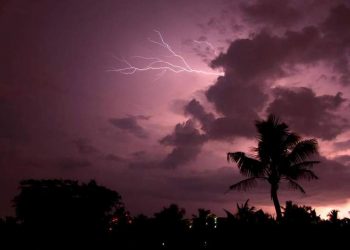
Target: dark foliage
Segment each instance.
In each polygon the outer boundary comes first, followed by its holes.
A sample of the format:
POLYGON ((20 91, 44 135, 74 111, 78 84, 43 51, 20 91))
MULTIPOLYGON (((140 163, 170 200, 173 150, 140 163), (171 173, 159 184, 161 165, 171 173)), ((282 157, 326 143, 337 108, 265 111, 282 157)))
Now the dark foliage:
POLYGON ((277 221, 270 215, 249 205, 249 200, 242 204, 237 204, 235 211, 225 210, 226 217, 218 217, 209 210, 201 209, 190 219, 185 218, 185 210, 174 204, 164 208, 152 217, 141 215, 132 217, 122 204, 120 195, 116 192, 98 185, 93 181, 86 184, 68 180, 30 180, 21 182, 19 194, 14 200, 17 216, 0 219, 0 237, 2 246, 11 246, 2 249, 105 249, 233 249, 243 245, 248 248, 258 247, 263 248, 267 247, 274 248, 287 243, 289 248, 299 248, 302 241, 303 246, 315 247, 330 242, 334 248, 338 241, 332 240, 350 234, 350 222, 348 218, 340 219, 337 210, 330 211, 328 220, 322 220, 311 207, 298 205, 288 201, 283 209, 283 215, 281 220, 277 221))
POLYGON ((72 243, 80 245, 84 244, 88 245, 95 242, 102 241, 108 230, 113 217, 117 214, 124 210, 119 194, 102 186, 97 185, 95 181, 80 184, 76 181, 66 180, 25 180, 20 183, 20 193, 15 197, 14 202, 17 219, 20 223, 25 233, 25 239, 35 245, 44 247, 49 242, 56 242, 55 244, 64 246, 72 243))

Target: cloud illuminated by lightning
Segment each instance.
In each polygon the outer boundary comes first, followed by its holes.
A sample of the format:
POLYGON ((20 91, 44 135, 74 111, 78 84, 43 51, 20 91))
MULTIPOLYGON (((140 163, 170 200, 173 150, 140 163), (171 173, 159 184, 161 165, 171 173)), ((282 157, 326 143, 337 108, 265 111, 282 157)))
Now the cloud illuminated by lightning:
POLYGON ((211 43, 207 41, 193 40, 194 43, 200 45, 204 44, 208 49, 212 51, 215 56, 218 56, 219 53, 218 52, 215 48, 211 43))
MULTIPOLYGON (((173 60, 176 59, 177 63, 170 61, 160 57, 153 57, 135 56, 131 58, 142 60, 144 66, 138 66, 125 59, 115 58, 126 66, 118 68, 114 68, 108 71, 118 72, 122 74, 129 75, 133 74, 137 72, 157 70, 161 70, 161 74, 168 71, 176 73, 186 72, 190 73, 194 73, 208 75, 221 76, 225 74, 223 72, 209 71, 199 69, 195 69, 191 67, 184 57, 175 52, 167 42, 166 43, 160 31, 154 30, 159 36, 159 41, 156 41, 149 38, 148 41, 164 48, 170 55, 165 57, 173 60)), ((206 43, 208 46, 210 45, 206 43)), ((215 50, 213 46, 212 48, 215 50)))

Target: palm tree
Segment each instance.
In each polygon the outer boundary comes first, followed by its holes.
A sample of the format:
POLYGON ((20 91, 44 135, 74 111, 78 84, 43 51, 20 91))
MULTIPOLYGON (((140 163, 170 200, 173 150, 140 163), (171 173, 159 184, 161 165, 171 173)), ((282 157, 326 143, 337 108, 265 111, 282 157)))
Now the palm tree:
POLYGON ((327 214, 327 215, 329 219, 329 221, 333 223, 337 223, 339 221, 338 216, 339 210, 334 210, 336 209, 332 210, 327 214))
POLYGON ((251 220, 255 213, 256 208, 254 206, 250 207, 248 203, 249 202, 249 198, 245 203, 240 205, 237 202, 237 210, 236 217, 242 222, 247 222, 251 220))
POLYGON ((300 136, 290 131, 288 126, 273 115, 269 115, 268 120, 256 121, 255 125, 258 132, 258 146, 253 149, 254 156, 248 156, 243 152, 231 152, 227 154, 227 160, 236 162, 241 174, 248 177, 248 178, 230 186, 230 189, 245 190, 254 186, 258 180, 263 180, 268 182, 271 187, 270 191, 276 212, 277 220, 280 221, 282 214, 280 205, 277 194, 281 180, 287 181, 290 187, 305 193, 304 188, 296 182, 301 179, 305 179, 309 180, 318 178, 311 169, 313 165, 319 163, 318 161, 307 160, 310 156, 318 152, 318 145, 316 139, 302 140, 300 136))

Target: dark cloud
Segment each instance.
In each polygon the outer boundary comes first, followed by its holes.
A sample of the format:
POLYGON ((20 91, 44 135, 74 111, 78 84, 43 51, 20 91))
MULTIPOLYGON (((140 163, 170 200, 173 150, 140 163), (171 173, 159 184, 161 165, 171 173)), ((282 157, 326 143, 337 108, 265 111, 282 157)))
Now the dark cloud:
POLYGON ((202 126, 202 129, 207 132, 209 131, 212 124, 215 119, 214 115, 211 113, 207 113, 204 108, 200 103, 200 102, 195 99, 192 99, 184 108, 185 115, 186 114, 188 114, 192 116, 200 122, 202 126))
MULTIPOLYGON (((73 141, 73 142, 77 148, 79 154, 85 157, 89 157, 90 160, 97 159, 101 159, 112 162, 117 163, 123 163, 127 162, 127 159, 118 155, 111 153, 107 153, 107 154, 102 152, 91 144, 89 140, 85 138, 79 138, 73 141)), ((77 165, 77 166, 81 165, 83 166, 84 164, 88 165, 88 162, 82 159, 78 159, 77 161, 76 159, 76 164, 73 163, 72 165, 77 165)), ((65 160, 60 162, 63 163, 67 162, 67 167, 69 164, 69 162, 74 162, 75 159, 63 159, 65 160)))
POLYGON ((130 117, 120 118, 113 118, 109 119, 109 122, 116 127, 122 130, 124 130, 134 135, 135 136, 143 139, 148 137, 148 134, 143 127, 139 125, 138 121, 139 119, 144 120, 149 118, 147 117, 141 116, 143 117, 135 116, 128 116, 130 117))
POLYGON ((272 80, 287 75, 287 72, 283 68, 287 66, 291 67, 297 64, 303 64, 316 63, 317 61, 327 57, 327 53, 321 50, 323 45, 320 41, 322 36, 316 27, 309 26, 304 28, 300 31, 288 31, 282 36, 274 35, 266 31, 262 31, 250 38, 246 39, 238 39, 232 42, 225 54, 220 54, 212 63, 212 67, 223 67, 226 74, 232 78, 231 81, 244 81, 246 85, 253 84, 263 84, 268 80, 272 80))
POLYGON ((270 25, 276 27, 284 26, 282 27, 290 26, 301 20, 302 16, 301 12, 291 5, 291 1, 285 0, 286 1, 274 0, 260 0, 253 3, 249 3, 251 4, 244 3, 239 6, 248 21, 255 24, 266 25, 270 25))
MULTIPOLYGON (((192 102, 187 106, 185 111, 201 122, 204 129, 210 134, 210 138, 220 139, 235 136, 252 136, 254 130, 253 126, 248 126, 255 120, 259 118, 259 114, 268 104, 267 94, 275 80, 297 73, 296 67, 301 65, 312 66, 322 62, 332 67, 342 83, 347 84, 350 74, 347 54, 349 47, 349 40, 350 30, 338 27, 348 27, 348 18, 350 11, 344 4, 332 10, 323 23, 317 26, 307 26, 297 31, 287 30, 283 35, 277 35, 265 30, 260 31, 249 38, 233 40, 226 53, 222 53, 210 63, 213 68, 224 68, 225 75, 218 78, 214 85, 210 86, 206 92, 207 99, 214 105, 219 117, 211 122, 208 130, 208 118, 212 115, 205 112, 192 102)), ((284 91, 280 90, 273 90, 276 100, 268 107, 268 111, 282 115, 300 131, 326 139, 331 139, 346 129, 346 121, 334 113, 344 101, 340 94, 333 96, 329 95, 318 97, 310 90, 299 90, 297 95, 294 91, 284 91), (292 105, 305 107, 301 112, 292 105), (297 110, 299 114, 295 115, 293 109, 297 110), (287 95, 288 101, 284 99, 283 95, 287 95), (301 118, 295 122, 293 118, 301 118), (304 116, 306 120, 302 120, 304 116)), ((253 15, 273 5, 284 13, 295 10, 283 1, 260 1, 253 5, 244 5, 243 9, 253 15)), ((277 21, 283 16, 272 16, 272 20, 277 21)), ((268 17, 258 17, 266 19, 268 17)))
POLYGON ((196 159, 197 156, 200 152, 202 146, 207 139, 206 139, 205 135, 201 134, 199 130, 196 128, 193 120, 188 120, 184 123, 180 123, 175 126, 174 130, 171 134, 166 136, 160 140, 160 144, 167 146, 171 146, 173 147, 172 151, 168 154, 161 164, 162 165, 167 168, 175 168, 179 166, 187 163, 196 159))
POLYGON ((212 63, 212 67, 222 67, 225 72, 225 76, 219 77, 214 85, 210 86, 206 92, 206 96, 209 101, 214 104, 217 112, 223 116, 214 122, 211 133, 213 138, 225 138, 235 136, 252 136, 255 128, 251 125, 253 121, 259 118, 258 113, 263 110, 268 100, 266 90, 273 80, 287 75, 285 68, 286 65, 294 65, 301 62, 307 62, 316 60, 315 56, 310 50, 315 42, 319 37, 317 29, 310 27, 298 32, 288 32, 282 37, 276 36, 264 31, 249 39, 238 39, 232 42, 227 52, 219 55, 212 63))
POLYGON ((321 61, 326 62, 333 66, 334 70, 341 75, 344 84, 349 76, 349 67, 347 53, 350 43, 349 39, 350 35, 349 27, 349 18, 350 8, 344 5, 340 5, 332 10, 323 23, 319 25, 310 26, 306 26, 300 30, 296 31, 287 30, 283 35, 279 36, 273 34, 265 30, 261 31, 247 39, 237 39, 232 42, 227 52, 217 57, 212 63, 212 67, 223 67, 226 74, 232 74, 232 79, 248 81, 255 79, 263 83, 268 80, 287 75, 285 67, 290 68, 298 64, 313 65, 321 61))
POLYGON ((93 164, 89 161, 84 159, 79 158, 67 157, 59 160, 58 165, 61 169, 66 170, 73 170, 85 168, 90 166, 93 164))
POLYGON ((350 66, 348 54, 350 45, 350 32, 349 28, 350 24, 350 8, 343 4, 331 9, 330 14, 321 26, 321 30, 325 33, 325 40, 327 40, 333 48, 333 53, 337 55, 334 65, 334 69, 341 73, 341 82, 348 84, 350 81, 350 66))
POLYGON ((206 94, 208 100, 213 103, 220 117, 213 122, 210 133, 212 138, 226 138, 234 136, 252 136, 253 129, 252 122, 258 118, 258 113, 262 108, 267 99, 267 97, 259 85, 247 84, 234 78, 234 76, 230 74, 219 78, 215 84, 209 88, 206 94))
POLYGON ((321 25, 321 28, 323 32, 324 32, 326 36, 332 36, 334 40, 335 39, 343 42, 344 43, 350 43, 350 32, 348 28, 350 24, 350 8, 344 4, 339 4, 341 5, 336 6, 330 10, 330 14, 329 15, 326 19, 321 25))
POLYGON ((328 140, 332 139, 349 127, 347 121, 338 117, 334 113, 341 105, 345 100, 340 93, 334 95, 325 95, 317 96, 313 90, 304 87, 298 88, 284 88, 278 87, 272 91, 274 99, 267 108, 267 112, 277 115, 295 130, 306 135, 314 136, 328 140))
POLYGON ((195 126, 193 121, 191 120, 187 120, 186 122, 177 124, 172 134, 168 135, 162 139, 160 141, 161 144, 165 145, 169 145, 173 146, 178 145, 187 145, 189 146, 202 144, 205 140, 205 139, 195 126))
MULTIPOLYGON (((253 135, 254 131, 254 127, 252 121, 258 117, 256 113, 249 109, 249 105, 246 105, 247 110, 244 112, 242 111, 241 115, 230 115, 222 117, 215 118, 213 114, 206 112, 203 106, 196 100, 194 99, 185 106, 185 114, 191 115, 193 119, 194 119, 200 122, 202 130, 205 131, 206 135, 209 139, 220 140, 231 140, 233 136, 245 136, 249 137, 253 135)), ((238 109, 236 114, 241 113, 238 109)), ((233 109, 237 108, 235 105, 233 109)))
POLYGON ((168 154, 162 163, 162 165, 166 168, 176 168, 180 166, 182 166, 189 162, 194 161, 201 150, 201 145, 197 145, 199 146, 177 146, 172 150, 170 154, 168 154))
POLYGON ((350 7, 344 4, 340 4, 331 9, 329 14, 325 21, 320 25, 320 29, 324 35, 323 39, 326 44, 328 50, 324 52, 328 57, 333 57, 333 64, 334 70, 341 74, 340 81, 344 84, 350 84, 350 66, 349 59, 348 55, 350 47, 350 31, 348 28, 350 24, 350 7))
POLYGON ((78 139, 73 141, 73 142, 77 148, 79 153, 83 155, 90 155, 94 154, 99 153, 99 150, 95 147, 90 144, 89 140, 88 140, 84 138, 78 138, 78 139))

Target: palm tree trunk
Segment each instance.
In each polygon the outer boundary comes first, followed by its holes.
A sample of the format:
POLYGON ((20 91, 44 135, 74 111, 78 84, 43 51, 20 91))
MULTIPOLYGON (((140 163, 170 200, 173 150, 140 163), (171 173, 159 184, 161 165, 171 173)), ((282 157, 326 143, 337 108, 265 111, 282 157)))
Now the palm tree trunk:
POLYGON ((271 197, 273 201, 276 213, 276 217, 277 221, 280 221, 282 217, 282 214, 280 205, 277 194, 278 186, 279 185, 272 185, 271 188, 271 197))

